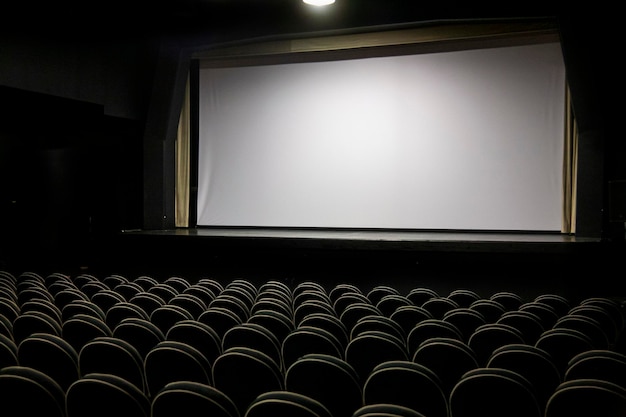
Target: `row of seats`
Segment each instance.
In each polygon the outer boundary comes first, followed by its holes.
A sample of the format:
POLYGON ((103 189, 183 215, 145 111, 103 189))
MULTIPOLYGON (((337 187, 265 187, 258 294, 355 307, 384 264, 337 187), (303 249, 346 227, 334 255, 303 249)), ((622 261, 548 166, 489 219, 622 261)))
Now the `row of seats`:
POLYGON ((594 415, 623 416, 618 410, 626 403, 626 357, 619 349, 624 330, 623 304, 610 298, 590 297, 573 305, 564 297, 545 293, 528 302, 512 292, 500 292, 486 298, 463 288, 442 296, 427 288, 416 288, 403 296, 391 286, 380 285, 366 292, 351 284, 339 284, 329 289, 308 280, 292 288, 280 281, 268 281, 258 286, 240 278, 224 284, 208 278, 192 282, 176 276, 160 282, 145 275, 131 280, 115 274, 101 279, 85 274, 72 277, 59 273, 43 276, 28 271, 16 277, 5 271, 0 276, 0 382, 17 402, 25 372, 38 372, 58 386, 57 409, 66 417, 109 412, 126 402, 112 400, 96 407, 99 390, 116 386, 116 392, 125 392, 140 416, 194 415, 191 397, 200 402, 204 410, 213 405, 229 417, 267 415, 270 406, 287 407, 282 414, 274 410, 270 415, 328 415, 336 417, 363 415, 417 415, 451 417, 468 416, 480 409, 481 415, 538 416, 583 415, 584 405, 594 407, 594 415), (383 405, 400 407, 395 411, 373 410, 383 405), (191 408, 185 413, 175 412, 186 404, 191 408), (607 411, 598 415, 600 403, 607 411))

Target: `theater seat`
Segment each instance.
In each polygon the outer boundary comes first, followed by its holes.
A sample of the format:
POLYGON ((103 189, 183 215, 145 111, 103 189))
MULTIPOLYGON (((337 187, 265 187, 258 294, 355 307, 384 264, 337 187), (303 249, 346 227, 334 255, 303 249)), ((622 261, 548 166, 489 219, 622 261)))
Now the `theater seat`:
POLYGON ((270 416, 275 417, 334 417, 326 407, 318 401, 305 395, 288 391, 270 391, 261 394, 254 399, 247 409, 245 415, 247 417, 266 417, 270 416))
POLYGON ((110 417, 114 416, 135 417, 150 417, 150 400, 142 391, 133 384, 118 376, 109 374, 97 373, 91 373, 82 377, 70 386, 66 394, 66 403, 67 417, 110 417))
POLYGON ((49 417, 65 417, 65 392, 51 377, 42 372, 32 368, 21 366, 11 366, 0 369, 0 393, 2 393, 2 417, 42 416, 49 417))
POLYGON ((209 416, 214 417, 240 417, 239 413, 235 405, 230 398, 216 388, 209 385, 191 381, 177 381, 166 384, 152 399, 151 404, 151 417, 205 417, 209 416))

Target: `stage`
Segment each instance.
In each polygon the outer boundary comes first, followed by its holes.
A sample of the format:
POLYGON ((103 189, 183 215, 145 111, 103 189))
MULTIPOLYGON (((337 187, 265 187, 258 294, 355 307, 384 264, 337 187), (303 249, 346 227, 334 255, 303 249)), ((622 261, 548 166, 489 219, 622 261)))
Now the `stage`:
POLYGON ((181 228, 169 230, 130 230, 122 231, 121 235, 133 239, 144 238, 181 241, 191 239, 209 244, 245 247, 318 249, 329 250, 406 251, 415 252, 458 252, 523 253, 528 252, 551 253, 567 253, 585 250, 598 246, 602 241, 598 238, 590 238, 558 233, 518 232, 450 231, 396 230, 313 229, 252 228, 199 227, 195 228, 181 228))
MULTIPOLYGON (((453 288, 476 288, 488 293, 497 289, 531 293, 568 290, 574 295, 588 291, 589 271, 611 270, 609 265, 619 265, 623 246, 593 238, 585 238, 556 233, 474 232, 457 231, 284 229, 248 228, 210 228, 200 227, 166 230, 126 230, 101 243, 89 268, 99 274, 120 273, 130 276, 151 275, 159 279, 174 275, 181 275, 191 280, 210 276, 225 282, 237 278, 244 278, 260 284, 269 279, 277 279, 293 284, 311 279, 329 287, 340 282, 355 282, 364 288, 383 283, 391 283, 405 290, 417 286, 429 286, 443 293, 453 288)), ((616 280, 595 272, 592 284, 604 290, 612 289, 616 280)))

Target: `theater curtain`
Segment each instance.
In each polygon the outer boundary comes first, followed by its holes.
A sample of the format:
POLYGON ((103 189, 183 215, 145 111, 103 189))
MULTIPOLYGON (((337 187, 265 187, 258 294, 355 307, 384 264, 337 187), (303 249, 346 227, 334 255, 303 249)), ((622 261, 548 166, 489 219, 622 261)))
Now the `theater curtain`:
POLYGON ((572 108, 570 89, 566 89, 565 133, 563 175, 563 208, 562 233, 574 234, 576 231, 576 186, 578 143, 578 132, 575 119, 572 108))
POLYGON ((190 135, 190 84, 189 77, 186 84, 184 100, 181 108, 176 141, 176 175, 175 198, 175 223, 176 227, 189 227, 190 183, 190 144, 191 140, 190 135))

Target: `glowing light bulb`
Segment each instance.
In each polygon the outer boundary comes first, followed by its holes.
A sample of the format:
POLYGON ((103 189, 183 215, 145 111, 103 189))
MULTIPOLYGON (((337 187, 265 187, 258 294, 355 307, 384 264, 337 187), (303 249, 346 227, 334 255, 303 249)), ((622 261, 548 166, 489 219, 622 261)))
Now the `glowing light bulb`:
POLYGON ((334 0, 303 0, 304 3, 315 6, 324 6, 332 4, 336 1, 334 0))

